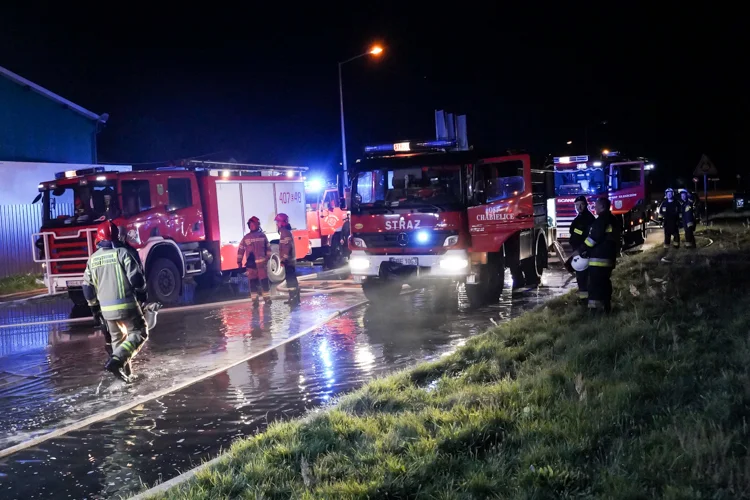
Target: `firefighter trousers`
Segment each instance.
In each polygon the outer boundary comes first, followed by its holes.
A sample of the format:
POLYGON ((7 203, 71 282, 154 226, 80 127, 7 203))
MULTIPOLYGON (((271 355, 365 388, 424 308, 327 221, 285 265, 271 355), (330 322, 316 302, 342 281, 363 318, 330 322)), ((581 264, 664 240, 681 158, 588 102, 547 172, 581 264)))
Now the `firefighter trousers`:
POLYGON ((298 291, 299 286, 296 271, 296 266, 292 264, 284 263, 286 284, 290 292, 294 291, 298 291))
POLYGON ((691 248, 696 246, 696 242, 694 234, 694 226, 686 226, 685 229, 685 246, 687 247, 691 247, 691 248))
POLYGON ((588 269, 589 273, 589 290, 588 309, 609 311, 611 308, 612 289, 611 276, 613 268, 611 267, 590 266, 588 269))
POLYGON ((133 315, 124 319, 112 320, 106 320, 109 339, 109 344, 106 348, 107 352, 121 360, 124 365, 137 353, 148 338, 148 330, 143 316, 139 311, 133 313, 133 315))
POLYGON ((680 235, 678 226, 676 222, 664 222, 664 246, 669 248, 672 237, 674 238, 673 244, 675 248, 679 248, 680 244, 680 235))
POLYGON ((587 300, 589 297, 589 270, 585 269, 584 271, 576 271, 576 278, 578 286, 578 298, 581 300, 587 300))

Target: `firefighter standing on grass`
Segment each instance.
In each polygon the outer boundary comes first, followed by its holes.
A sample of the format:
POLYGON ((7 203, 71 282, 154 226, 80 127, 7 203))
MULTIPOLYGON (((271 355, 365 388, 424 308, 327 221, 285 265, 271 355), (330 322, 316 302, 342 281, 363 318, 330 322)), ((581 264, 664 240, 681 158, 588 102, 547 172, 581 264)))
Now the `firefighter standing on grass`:
POLYGON ((685 248, 693 248, 696 246, 694 233, 695 229, 695 223, 696 219, 695 214, 695 208, 693 203, 687 190, 680 190, 681 206, 681 217, 685 232, 685 248))
POLYGON ((250 291, 254 306, 258 306, 260 301, 261 294, 266 305, 271 305, 269 280, 267 270, 267 263, 271 256, 271 251, 270 244, 266 235, 261 229, 259 217, 252 216, 247 222, 247 227, 251 231, 244 236, 238 248, 237 259, 237 264, 239 268, 243 268, 243 258, 246 257, 246 268, 250 291))
POLYGON ((679 225, 682 208, 681 203, 674 198, 674 190, 668 187, 665 191, 665 198, 660 205, 658 210, 659 218, 663 220, 664 236, 664 248, 669 248, 672 237, 674 238, 673 245, 675 248, 679 248, 680 244, 679 225))
POLYGON ((288 216, 283 213, 279 213, 274 220, 276 222, 280 237, 279 242, 279 253, 281 261, 285 269, 286 282, 289 293, 289 299, 287 303, 291 306, 295 306, 300 304, 300 294, 298 282, 296 275, 296 252, 294 242, 294 238, 288 216))
POLYGON ((88 260, 84 275, 83 293, 95 317, 105 324, 105 333, 109 338, 107 342, 107 351, 110 356, 105 366, 106 370, 114 374, 126 382, 130 381, 130 360, 138 351, 148 338, 148 330, 141 306, 146 300, 147 287, 141 267, 126 248, 118 244, 118 229, 110 220, 98 225, 96 240, 97 249, 88 260))
MULTIPOLYGON (((577 214, 570 227, 570 244, 574 250, 581 248, 589 234, 590 228, 595 220, 594 215, 589 211, 586 197, 582 195, 575 198, 575 207, 577 214)), ((578 286, 578 293, 579 301, 586 303, 589 297, 589 293, 588 282, 589 278, 588 269, 581 271, 576 271, 576 278, 578 286)))
POLYGON ((596 201, 596 210, 597 216, 590 229, 589 235, 584 241, 583 247, 580 251, 581 256, 589 259, 589 291, 588 308, 593 311, 600 311, 609 312, 611 308, 611 299, 612 293, 611 274, 615 266, 618 253, 622 228, 620 222, 610 211, 610 200, 602 197, 596 201))

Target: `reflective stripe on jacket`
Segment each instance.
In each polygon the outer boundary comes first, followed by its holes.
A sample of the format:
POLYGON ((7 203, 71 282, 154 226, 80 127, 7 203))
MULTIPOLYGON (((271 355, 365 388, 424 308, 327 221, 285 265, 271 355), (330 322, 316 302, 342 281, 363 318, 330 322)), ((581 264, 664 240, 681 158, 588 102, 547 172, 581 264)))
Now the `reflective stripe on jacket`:
POLYGON ((570 244, 574 249, 578 249, 584 242, 589 233, 591 226, 595 220, 594 215, 587 209, 578 214, 571 224, 570 229, 570 244))
POLYGON ((296 261, 296 253, 293 234, 290 228, 282 228, 279 232, 280 236, 279 243, 279 255, 282 261, 293 266, 296 261))
POLYGON ((598 216, 591 227, 589 235, 584 242, 589 254, 589 265, 596 267, 615 267, 622 229, 619 219, 608 210, 598 216))
POLYGON ((146 293, 146 283, 141 268, 138 263, 124 247, 113 247, 109 244, 103 244, 89 258, 84 274, 84 293, 90 306, 100 306, 104 319, 113 320, 127 318, 138 306, 135 296, 135 292, 146 293))
POLYGON ((243 259, 246 255, 248 263, 252 261, 258 263, 265 262, 270 258, 271 254, 270 244, 266 235, 260 230, 256 231, 252 231, 246 234, 241 241, 238 247, 237 257, 238 267, 242 267, 243 259))

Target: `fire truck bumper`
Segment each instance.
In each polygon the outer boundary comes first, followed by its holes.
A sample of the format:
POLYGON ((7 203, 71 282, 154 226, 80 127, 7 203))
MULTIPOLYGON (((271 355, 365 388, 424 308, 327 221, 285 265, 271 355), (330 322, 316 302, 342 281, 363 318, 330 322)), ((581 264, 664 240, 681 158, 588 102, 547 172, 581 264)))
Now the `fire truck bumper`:
POLYGON ((68 290, 82 289, 83 283, 83 275, 52 275, 44 274, 44 282, 50 292, 51 293, 55 293, 68 290))
POLYGON ((350 269, 355 280, 360 281, 364 278, 392 275, 401 276, 408 276, 415 275, 420 278, 459 278, 464 277, 470 273, 470 263, 468 253, 464 250, 449 250, 441 255, 369 255, 360 250, 353 250, 349 260, 350 269))

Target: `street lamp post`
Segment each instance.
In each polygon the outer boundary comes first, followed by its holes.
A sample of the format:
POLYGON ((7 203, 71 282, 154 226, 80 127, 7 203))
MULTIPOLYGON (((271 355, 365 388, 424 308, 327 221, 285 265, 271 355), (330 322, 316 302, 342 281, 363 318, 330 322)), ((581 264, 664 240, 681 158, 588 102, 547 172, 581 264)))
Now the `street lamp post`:
POLYGON ((365 56, 368 55, 378 55, 383 52, 383 48, 376 45, 366 52, 345 60, 338 63, 338 75, 339 83, 340 105, 341 134, 343 165, 343 181, 345 186, 348 182, 348 166, 346 148, 345 130, 344 109, 342 70, 342 66, 347 63, 365 56))

